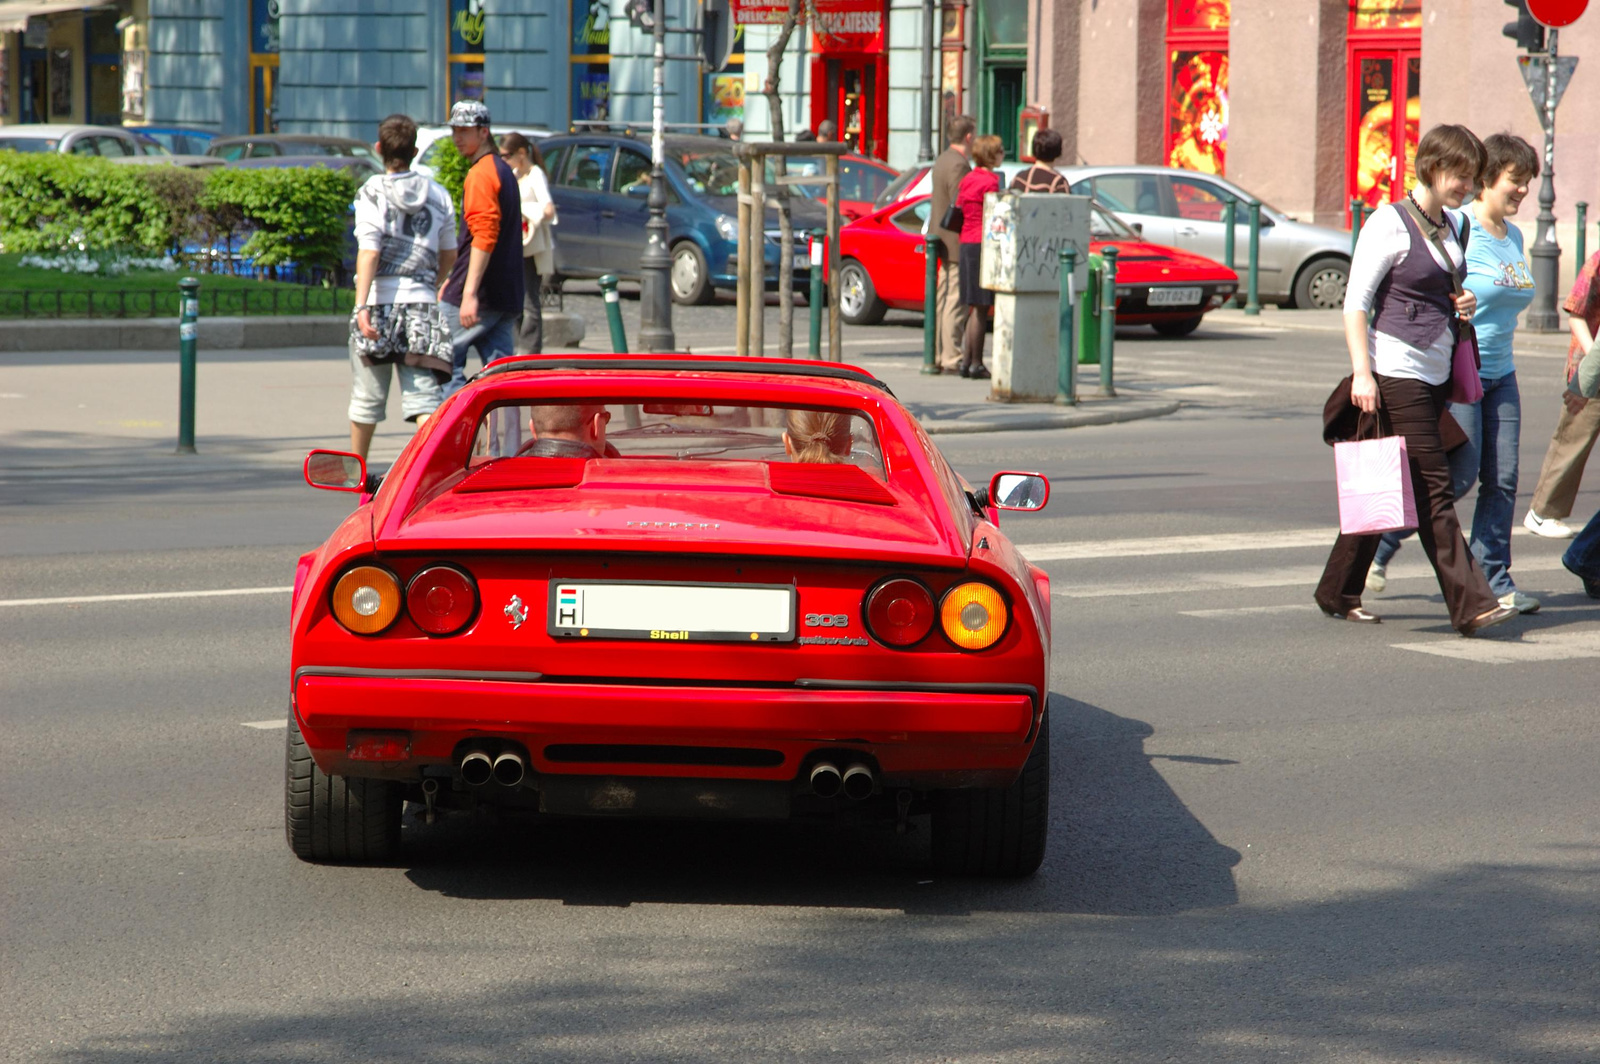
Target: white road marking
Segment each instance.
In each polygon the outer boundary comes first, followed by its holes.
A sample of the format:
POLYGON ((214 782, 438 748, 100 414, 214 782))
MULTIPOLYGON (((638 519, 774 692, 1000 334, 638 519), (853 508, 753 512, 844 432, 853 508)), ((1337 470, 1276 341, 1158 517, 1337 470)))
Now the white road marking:
POLYGON ((287 718, 279 718, 277 719, 249 722, 241 722, 244 727, 260 730, 279 730, 287 728, 287 718))
POLYGON ((1203 619, 1215 619, 1249 615, 1306 612, 1317 608, 1311 604, 1291 604, 1289 605, 1259 606, 1185 611, 1179 611, 1184 616, 1203 619))
POLYGON ((292 586, 274 586, 268 587, 239 588, 162 592, 0 600, 0 607, 17 607, 105 603, 175 599, 205 598, 231 596, 246 596, 289 593, 293 590, 292 586))
POLYGON ((1132 538, 1110 540, 1022 544, 1016 545, 1030 561, 1074 560, 1280 549, 1316 546, 1330 549, 1338 534, 1337 528, 1323 528, 1243 532, 1138 539, 1132 538))
MULTIPOLYGON (((1183 579, 1159 582, 1115 584, 1052 585, 1052 595, 1070 599, 1150 596, 1210 592, 1225 590, 1303 587, 1308 597, 1322 574, 1322 565, 1233 572, 1197 573, 1183 579)), ((1390 567, 1389 581, 1411 579, 1435 580, 1432 569, 1423 561, 1390 567)), ((1532 560, 1517 563, 1514 572, 1519 576, 1535 573, 1564 571, 1558 559, 1532 560)), ((1381 615, 1383 598, 1371 595, 1364 603, 1381 615)), ((1204 612, 1220 614, 1228 611, 1218 610, 1204 612)))
POLYGON ((1472 639, 1451 639, 1390 645, 1395 649, 1412 651, 1481 664, 1508 665, 1592 658, 1600 658, 1600 631, 1566 632, 1527 632, 1518 639, 1499 639, 1491 634, 1472 639))

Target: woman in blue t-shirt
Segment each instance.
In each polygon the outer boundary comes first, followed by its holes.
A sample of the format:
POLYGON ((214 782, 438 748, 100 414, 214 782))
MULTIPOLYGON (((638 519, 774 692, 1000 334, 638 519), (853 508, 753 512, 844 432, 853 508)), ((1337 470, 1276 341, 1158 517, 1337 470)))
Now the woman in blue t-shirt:
MULTIPOLYGON (((1471 531, 1471 548, 1501 605, 1529 614, 1539 609, 1540 600, 1517 589, 1510 576, 1510 541, 1518 482, 1520 401, 1512 348, 1517 319, 1535 297, 1521 232, 1507 220, 1517 212, 1541 166, 1535 148, 1518 136, 1501 133, 1484 139, 1487 161, 1478 198, 1455 217, 1471 224, 1466 247, 1467 275, 1463 286, 1478 297, 1473 322, 1478 338, 1484 399, 1476 404, 1450 404, 1450 412, 1470 439, 1450 455, 1453 484, 1458 503, 1464 500, 1475 481, 1480 484, 1471 531)), ((1381 543, 1366 583, 1370 591, 1382 591, 1387 583, 1386 565, 1399 548, 1400 536, 1388 534, 1381 543)))

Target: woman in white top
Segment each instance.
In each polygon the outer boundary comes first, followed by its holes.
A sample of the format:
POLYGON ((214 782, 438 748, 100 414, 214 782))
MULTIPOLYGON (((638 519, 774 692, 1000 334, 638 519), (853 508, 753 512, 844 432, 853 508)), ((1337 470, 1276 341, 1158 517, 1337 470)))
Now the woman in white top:
POLYGON ((516 354, 542 353, 542 279, 554 273, 554 242, 551 228, 557 221, 556 209, 550 193, 542 155, 535 143, 515 131, 500 137, 500 153, 517 177, 522 207, 523 258, 525 298, 516 341, 516 354))
MULTIPOLYGON (((1415 163, 1418 182, 1402 204, 1382 206, 1362 229, 1353 258, 1344 309, 1347 341, 1352 367, 1350 399, 1368 425, 1378 415, 1378 435, 1397 434, 1406 440, 1418 525, 1418 536, 1436 573, 1455 629, 1467 636, 1517 615, 1516 608, 1501 607, 1464 541, 1454 509, 1452 479, 1441 430, 1451 383, 1452 355, 1462 321, 1471 319, 1477 300, 1470 290, 1455 296, 1465 259, 1459 229, 1448 217, 1444 208, 1458 208, 1475 190, 1487 158, 1483 145, 1465 126, 1441 125, 1429 130, 1419 143, 1415 163)), ((1364 623, 1377 623, 1380 619, 1361 607, 1361 594, 1380 539, 1379 535, 1339 535, 1314 597, 1327 616, 1364 623)))

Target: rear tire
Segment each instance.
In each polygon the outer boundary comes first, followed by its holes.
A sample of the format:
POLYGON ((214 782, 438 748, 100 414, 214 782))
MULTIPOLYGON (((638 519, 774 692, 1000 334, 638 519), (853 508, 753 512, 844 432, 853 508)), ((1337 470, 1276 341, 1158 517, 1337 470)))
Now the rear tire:
POLYGON ((1202 321, 1202 316, 1197 315, 1190 318, 1157 322, 1152 324, 1155 331, 1162 336, 1171 337, 1182 337, 1191 334, 1198 328, 1202 321))
POLYGON ((840 310, 844 321, 853 325, 875 325, 882 321, 888 308, 877 296, 869 274, 859 262, 853 259, 844 261, 840 269, 840 310))
POLYGON ((1047 711, 1041 720, 1038 736, 1018 779, 1009 787, 939 791, 934 794, 931 851, 935 871, 950 875, 1021 878, 1035 873, 1042 860, 1048 835, 1049 761, 1049 719, 1047 711))
POLYGON ((1342 307, 1348 281, 1350 265, 1348 260, 1334 256, 1327 256, 1313 261, 1303 268, 1295 281, 1293 292, 1294 306, 1301 309, 1337 309, 1342 307))
POLYGON ((315 765, 291 710, 286 751, 285 814, 286 837, 292 851, 302 859, 320 862, 378 861, 394 858, 399 853, 404 790, 400 784, 389 780, 328 776, 315 765))

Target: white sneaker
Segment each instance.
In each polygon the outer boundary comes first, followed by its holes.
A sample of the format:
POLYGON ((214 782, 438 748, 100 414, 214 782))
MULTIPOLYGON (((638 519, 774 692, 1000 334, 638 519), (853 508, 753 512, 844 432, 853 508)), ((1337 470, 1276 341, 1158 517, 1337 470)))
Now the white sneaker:
POLYGON ((1551 518, 1541 518, 1530 508, 1526 515, 1523 523, 1526 528, 1533 533, 1542 537, 1557 539, 1568 539, 1573 538, 1577 535, 1576 531, 1559 519, 1551 518))
POLYGON ((1384 591, 1387 585, 1386 568, 1383 564, 1373 563, 1370 568, 1365 583, 1366 589, 1376 594, 1384 591))
POLYGON ((1541 606, 1540 600, 1519 590, 1514 591, 1500 597, 1497 602, 1503 607, 1514 608, 1521 614, 1531 614, 1537 612, 1541 606))

